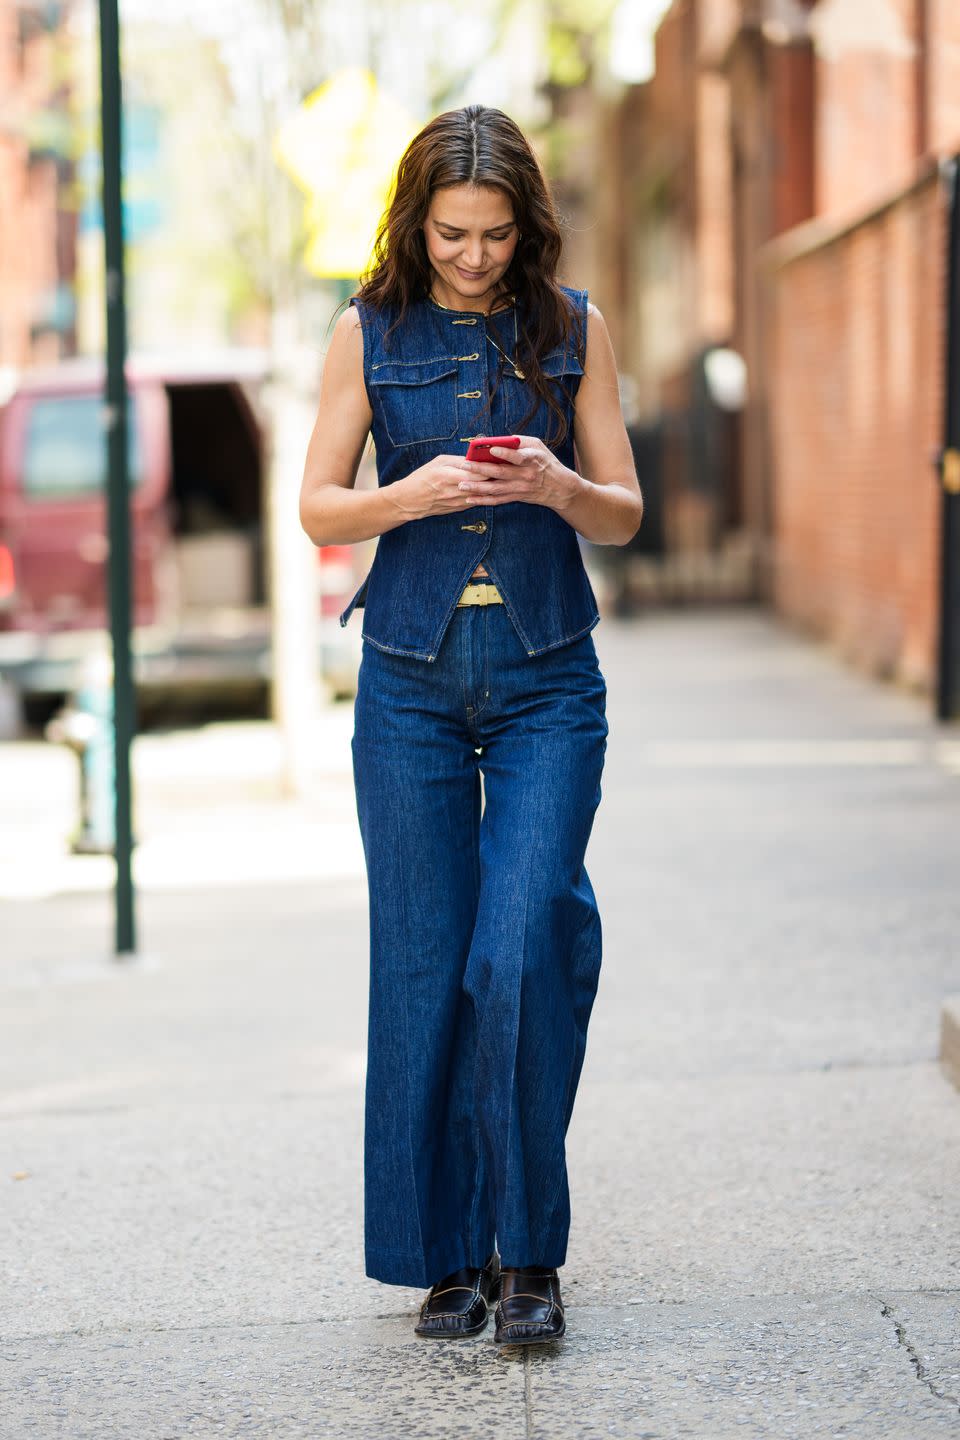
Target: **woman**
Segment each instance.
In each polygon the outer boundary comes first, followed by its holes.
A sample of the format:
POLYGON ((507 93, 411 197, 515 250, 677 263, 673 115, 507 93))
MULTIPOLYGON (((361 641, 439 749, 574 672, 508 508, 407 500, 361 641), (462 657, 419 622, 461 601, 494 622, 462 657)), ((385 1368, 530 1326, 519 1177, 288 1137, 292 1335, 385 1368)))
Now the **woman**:
POLYGON ((495 1294, 497 1343, 552 1341, 565 1331, 557 1271, 565 1259, 570 1213, 564 1148, 600 966, 602 926, 583 858, 597 805, 606 742, 605 685, 590 632, 600 619, 577 539, 625 545, 640 526, 642 501, 619 404, 615 362, 604 321, 585 293, 556 283, 562 235, 534 153, 518 127, 499 110, 473 105, 434 118, 406 149, 369 274, 333 331, 302 485, 300 523, 318 546, 381 537, 370 573, 340 618, 365 607, 352 754, 370 900, 371 981, 365 1123, 365 1251, 367 1275, 390 1284, 430 1287, 415 1328, 420 1335, 464 1337, 484 1329, 495 1294), (520 449, 494 448, 497 463, 466 462, 471 437, 520 434, 520 449), (351 488, 371 431, 380 481, 376 492, 351 488))

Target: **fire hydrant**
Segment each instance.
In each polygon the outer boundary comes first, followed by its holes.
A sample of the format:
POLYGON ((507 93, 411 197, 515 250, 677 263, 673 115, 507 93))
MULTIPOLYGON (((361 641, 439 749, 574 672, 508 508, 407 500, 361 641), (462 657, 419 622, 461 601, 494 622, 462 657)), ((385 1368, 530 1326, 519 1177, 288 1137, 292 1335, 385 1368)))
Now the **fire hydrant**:
POLYGON ((84 662, 80 685, 64 706, 48 723, 44 732, 47 739, 68 745, 77 756, 80 764, 79 787, 79 824, 70 841, 71 851, 80 854, 116 854, 115 806, 114 728, 112 660, 108 653, 101 651, 89 654, 84 662))

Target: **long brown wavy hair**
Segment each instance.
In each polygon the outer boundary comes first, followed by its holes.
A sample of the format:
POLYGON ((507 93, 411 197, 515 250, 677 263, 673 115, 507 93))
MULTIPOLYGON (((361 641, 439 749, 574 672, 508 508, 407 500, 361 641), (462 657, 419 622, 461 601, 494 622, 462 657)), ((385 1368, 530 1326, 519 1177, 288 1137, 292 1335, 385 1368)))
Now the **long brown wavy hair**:
MULTIPOLYGON (((518 125, 500 109, 474 104, 438 115, 413 138, 400 161, 394 193, 377 232, 372 263, 362 278, 358 297, 376 309, 396 306, 397 316, 386 336, 401 322, 412 304, 429 297, 433 276, 423 231, 433 192, 440 188, 467 184, 498 189, 509 199, 520 234, 511 264, 499 283, 504 296, 516 295, 519 321, 517 365, 537 398, 519 425, 521 430, 543 399, 556 421, 558 433, 549 440, 554 445, 564 440, 568 429, 564 409, 541 367, 541 357, 549 350, 568 343, 573 327, 573 309, 555 278, 562 250, 562 235, 555 206, 534 152, 518 125)), ((584 363, 585 333, 577 337, 578 358, 584 363)), ((501 382, 504 361, 501 357, 496 384, 501 382)), ((488 411, 496 385, 487 399, 488 411)))

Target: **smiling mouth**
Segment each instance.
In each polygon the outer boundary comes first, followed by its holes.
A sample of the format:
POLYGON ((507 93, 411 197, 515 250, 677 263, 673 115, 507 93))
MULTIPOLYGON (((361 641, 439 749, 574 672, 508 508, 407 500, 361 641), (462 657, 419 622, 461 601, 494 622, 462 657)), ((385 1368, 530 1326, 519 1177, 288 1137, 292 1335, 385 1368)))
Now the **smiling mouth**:
POLYGON ((487 272, 479 271, 480 272, 464 269, 463 267, 455 266, 459 274, 469 279, 476 279, 481 278, 487 272))

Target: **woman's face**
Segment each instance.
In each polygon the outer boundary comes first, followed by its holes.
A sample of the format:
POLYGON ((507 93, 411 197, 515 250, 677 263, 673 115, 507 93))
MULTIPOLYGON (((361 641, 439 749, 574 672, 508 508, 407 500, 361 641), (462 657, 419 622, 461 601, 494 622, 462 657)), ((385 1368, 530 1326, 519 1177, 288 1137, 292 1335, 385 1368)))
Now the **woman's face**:
POLYGON ((428 257, 435 274, 433 293, 438 302, 453 308, 483 310, 487 308, 513 257, 519 237, 511 203, 502 190, 459 184, 434 191, 423 228, 428 257))

